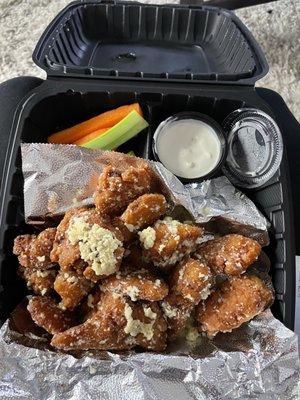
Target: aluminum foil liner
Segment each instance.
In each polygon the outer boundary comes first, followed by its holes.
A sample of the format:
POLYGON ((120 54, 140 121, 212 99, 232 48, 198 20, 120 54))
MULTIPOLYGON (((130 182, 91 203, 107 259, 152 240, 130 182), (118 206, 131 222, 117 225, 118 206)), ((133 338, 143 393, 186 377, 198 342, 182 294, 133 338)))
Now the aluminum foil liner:
MULTIPOLYGON (((219 334, 212 341, 202 336, 195 342, 180 341, 173 343, 166 354, 157 354, 146 352, 113 353, 109 352, 86 352, 79 354, 56 353, 49 345, 49 338, 32 322, 24 301, 14 312, 0 330, 0 399, 90 399, 146 400, 233 399, 284 399, 289 400, 298 398, 300 368, 296 335, 286 328, 267 311, 247 324, 229 334, 219 334)), ((24 178, 25 211, 27 220, 37 219, 63 212, 70 207, 70 196, 73 200, 71 206, 91 203, 93 190, 98 175, 106 164, 111 163, 120 167, 145 161, 111 152, 88 150, 78 147, 41 144, 24 144, 22 148, 24 178)), ((246 231, 254 235, 265 234, 268 223, 251 201, 239 192, 223 177, 199 184, 185 186, 159 163, 153 163, 153 168, 158 175, 158 184, 179 209, 183 205, 188 214, 200 223, 204 223, 213 231, 229 225, 231 230, 246 231)))
POLYGON ((192 344, 181 346, 175 344, 168 354, 140 353, 118 354, 109 352, 95 353, 87 353, 77 356, 54 352, 45 348, 45 340, 28 331, 24 334, 17 333, 10 328, 11 323, 6 322, 0 330, 0 399, 46 399, 79 400, 85 399, 152 400, 188 400, 192 399, 223 400, 237 399, 288 400, 299 399, 299 361, 296 335, 285 327, 273 317, 269 310, 247 324, 229 334, 220 334, 213 340, 202 337, 192 344))
MULTIPOLYGON (((25 217, 27 222, 43 221, 46 216, 50 217, 64 212, 70 208, 93 203, 92 195, 95 189, 98 176, 107 164, 112 164, 122 169, 132 165, 139 165, 147 161, 115 152, 107 152, 99 150, 93 150, 71 145, 33 144, 22 144, 22 166, 24 178, 24 193, 25 217)), ((200 183, 184 185, 159 162, 150 162, 156 174, 160 188, 175 205, 184 207, 190 217, 199 223, 206 223, 210 221, 212 231, 223 228, 232 233, 238 232, 253 236, 263 244, 268 244, 267 230, 268 222, 251 201, 234 187, 225 176, 200 183)))

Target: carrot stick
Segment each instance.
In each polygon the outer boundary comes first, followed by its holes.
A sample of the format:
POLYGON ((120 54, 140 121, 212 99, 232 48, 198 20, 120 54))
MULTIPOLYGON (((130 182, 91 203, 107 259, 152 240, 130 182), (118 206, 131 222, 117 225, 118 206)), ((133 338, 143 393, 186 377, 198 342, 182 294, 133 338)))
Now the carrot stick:
POLYGON ((134 103, 134 104, 122 106, 113 110, 108 111, 97 116, 84 122, 78 124, 74 126, 53 134, 48 137, 48 143, 58 143, 63 144, 72 143, 91 133, 96 131, 96 130, 108 128, 113 126, 119 122, 134 110, 142 116, 142 111, 140 106, 138 103, 134 103))
POLYGON ((108 128, 104 129, 100 129, 85 136, 80 139, 76 140, 78 141, 73 142, 73 144, 78 145, 80 145, 79 146, 84 144, 91 140, 95 139, 96 138, 107 131, 107 130, 111 128, 108 128))

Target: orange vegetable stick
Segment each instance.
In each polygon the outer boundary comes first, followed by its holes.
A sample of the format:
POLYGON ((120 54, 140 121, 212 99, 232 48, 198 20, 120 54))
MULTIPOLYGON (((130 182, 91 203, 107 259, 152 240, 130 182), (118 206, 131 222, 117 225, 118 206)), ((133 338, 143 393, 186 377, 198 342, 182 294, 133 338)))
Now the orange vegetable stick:
POLYGON ((110 127, 105 129, 100 129, 85 136, 78 140, 74 142, 73 143, 73 144, 77 145, 81 146, 80 145, 84 144, 89 141, 94 139, 104 133, 108 130, 110 129, 110 127))
POLYGON ((59 132, 53 134, 48 137, 48 142, 50 143, 69 144, 74 142, 91 133, 96 131, 96 130, 108 128, 113 126, 119 122, 128 115, 131 111, 135 110, 137 112, 142 116, 142 111, 140 106, 138 103, 134 103, 134 104, 122 106, 118 108, 108 111, 88 120, 71 127, 59 132))

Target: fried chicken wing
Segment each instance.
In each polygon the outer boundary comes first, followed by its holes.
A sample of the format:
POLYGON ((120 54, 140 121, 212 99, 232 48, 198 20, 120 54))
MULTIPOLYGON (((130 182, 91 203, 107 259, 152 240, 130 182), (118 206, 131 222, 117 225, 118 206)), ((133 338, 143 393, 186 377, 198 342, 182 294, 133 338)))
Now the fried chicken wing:
POLYGON ((194 308, 195 304, 189 300, 185 299, 182 295, 171 292, 160 304, 167 322, 168 330, 168 340, 171 341, 176 339, 183 331, 186 325, 191 313, 194 308))
POLYGON ((190 258, 184 260, 180 263, 174 268, 171 273, 169 282, 172 292, 182 295, 186 299, 194 303, 194 304, 198 304, 201 299, 206 299, 210 293, 210 289, 212 284, 212 275, 210 269, 204 264, 199 261, 190 258))
POLYGON ((270 306, 273 300, 273 292, 261 279, 254 275, 246 275, 232 278, 226 281, 205 301, 198 306, 196 310, 196 317, 198 324, 199 331, 205 332, 211 337, 215 335, 219 332, 230 332, 251 319, 260 313, 269 306, 270 306))
POLYGON ((75 315, 68 311, 63 311, 51 297, 47 297, 33 296, 29 301, 27 308, 34 322, 40 327, 44 329, 51 334, 56 334, 64 331, 76 324, 76 320, 75 315))
POLYGON ((167 212, 167 204, 166 200, 164 196, 160 194, 144 194, 129 204, 124 212, 120 218, 124 223, 130 231, 135 231, 143 228, 147 226, 151 225, 167 212))
POLYGON ((55 335, 51 342, 52 346, 66 350, 72 349, 81 350, 89 349, 112 350, 132 349, 135 346, 140 346, 144 348, 159 351, 163 350, 166 345, 166 325, 161 312, 157 304, 153 303, 133 303, 120 296, 107 292, 103 296, 98 304, 98 310, 87 320, 82 324, 66 331, 55 335))
POLYGON ((74 268, 74 264, 81 261, 86 263, 85 268, 89 269, 83 274, 91 280, 96 281, 103 277, 114 273, 119 269, 122 259, 124 251, 123 244, 123 237, 119 229, 113 226, 108 220, 104 219, 96 209, 84 207, 68 212, 58 226, 54 244, 51 254, 51 259, 59 263, 62 269, 67 271, 74 268))
POLYGON ((168 286, 163 280, 145 269, 136 269, 135 271, 124 269, 116 275, 109 277, 102 281, 101 288, 103 291, 107 291, 128 296, 133 301, 139 300, 158 301, 166 297, 168 293, 168 286))
POLYGON ((215 274, 225 274, 231 276, 235 276, 244 273, 249 266, 257 259, 261 251, 261 247, 257 241, 237 234, 231 234, 206 242, 200 246, 196 253, 196 257, 208 265, 215 274))
POLYGON ((48 228, 43 231, 37 235, 21 235, 15 238, 13 250, 13 253, 18 256, 18 258, 20 265, 26 268, 41 270, 53 267, 53 263, 50 259, 50 253, 52 249, 55 236, 56 232, 56 228, 48 228))
POLYGON ((57 274, 57 270, 53 269, 43 270, 33 270, 28 268, 20 267, 19 274, 23 277, 27 284, 28 288, 32 290, 36 294, 44 296, 44 295, 48 295, 52 293, 54 289, 54 282, 57 274))
POLYGON ((141 195, 151 191, 152 175, 150 168, 146 164, 138 168, 130 167, 123 172, 118 171, 117 169, 111 166, 107 166, 99 177, 98 184, 94 197, 94 202, 97 209, 104 215, 116 215, 124 210, 129 203, 141 195))
POLYGON ((203 229, 199 227, 181 223, 178 221, 174 220, 170 217, 166 217, 164 220, 160 220, 152 227, 148 227, 139 233, 140 240, 144 250, 145 257, 155 265, 163 269, 167 269, 177 263, 196 249, 198 241, 203 233, 203 229))
POLYGON ((54 284, 54 288, 56 292, 60 295, 63 307, 73 310, 89 292, 90 292, 94 285, 91 281, 87 279, 83 276, 81 276, 74 272, 68 271, 69 272, 60 271, 55 280, 54 284))

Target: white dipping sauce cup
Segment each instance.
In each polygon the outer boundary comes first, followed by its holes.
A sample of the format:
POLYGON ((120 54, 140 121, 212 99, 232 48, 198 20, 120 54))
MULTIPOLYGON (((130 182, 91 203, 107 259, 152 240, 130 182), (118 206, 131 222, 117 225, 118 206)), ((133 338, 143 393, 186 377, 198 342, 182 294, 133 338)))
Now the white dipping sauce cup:
POLYGON ((222 130, 218 123, 206 115, 195 112, 183 112, 170 117, 159 125, 155 132, 153 139, 153 150, 155 158, 159 161, 172 173, 184 181, 194 181, 203 180, 211 177, 216 174, 221 168, 226 158, 227 152, 227 142, 222 130))

